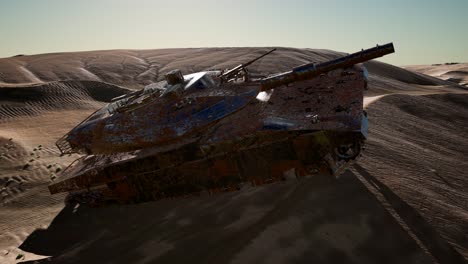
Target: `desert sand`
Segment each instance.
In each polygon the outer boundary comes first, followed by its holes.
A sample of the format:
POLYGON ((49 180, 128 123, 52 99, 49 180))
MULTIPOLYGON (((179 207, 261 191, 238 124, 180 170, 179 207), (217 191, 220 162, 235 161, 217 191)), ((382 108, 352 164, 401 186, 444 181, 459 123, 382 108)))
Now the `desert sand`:
POLYGON ((417 65, 405 66, 404 68, 422 73, 428 75, 459 84, 463 86, 468 87, 468 63, 447 62, 447 63, 436 64, 428 65, 417 65))
MULTIPOLYGON (((405 69, 375 61, 366 63, 370 73, 370 82, 365 101, 370 120, 370 138, 362 157, 346 172, 338 178, 319 176, 285 181, 255 188, 248 187, 240 191, 209 196, 173 199, 134 205, 117 205, 104 208, 73 207, 64 206, 65 195, 49 195, 47 186, 61 170, 78 156, 61 156, 53 143, 83 119, 114 97, 162 79, 166 72, 178 68, 187 73, 203 70, 229 68, 265 52, 269 48, 204 48, 200 49, 120 50, 42 54, 0 59, 0 259, 0 263, 189 263, 465 263, 468 258, 468 139, 468 91, 462 82, 439 79, 456 70, 458 76, 468 76, 468 69, 460 65, 438 71, 432 66, 421 66, 405 69)), ((248 68, 255 74, 268 74, 284 71, 307 62, 321 62, 338 56, 343 53, 327 50, 280 48, 248 68)))

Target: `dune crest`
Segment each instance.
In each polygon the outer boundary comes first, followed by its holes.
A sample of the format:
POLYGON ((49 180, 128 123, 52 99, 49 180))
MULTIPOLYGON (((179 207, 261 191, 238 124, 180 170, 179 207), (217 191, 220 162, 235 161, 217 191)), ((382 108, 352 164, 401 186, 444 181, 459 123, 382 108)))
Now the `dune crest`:
POLYGON ((457 83, 463 86, 468 87, 468 63, 447 63, 443 64, 423 65, 406 66, 405 68, 411 70, 432 76, 445 80, 455 83, 457 83))

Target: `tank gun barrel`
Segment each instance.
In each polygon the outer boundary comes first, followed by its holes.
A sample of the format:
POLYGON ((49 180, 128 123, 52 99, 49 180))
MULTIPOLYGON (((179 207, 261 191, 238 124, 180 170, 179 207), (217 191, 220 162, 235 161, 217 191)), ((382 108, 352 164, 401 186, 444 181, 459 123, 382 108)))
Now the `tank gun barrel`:
POLYGON ((284 85, 297 81, 313 78, 327 72, 337 69, 350 67, 356 64, 377 58, 394 52, 393 42, 387 44, 360 51, 355 53, 332 60, 318 64, 312 63, 305 64, 292 69, 293 70, 268 77, 261 80, 261 90, 264 91, 269 90, 284 85))
POLYGON ((225 72, 220 77, 226 80, 227 80, 235 75, 242 69, 250 65, 256 61, 268 55, 276 50, 276 48, 275 48, 271 50, 258 57, 246 63, 239 64, 239 65, 225 72))

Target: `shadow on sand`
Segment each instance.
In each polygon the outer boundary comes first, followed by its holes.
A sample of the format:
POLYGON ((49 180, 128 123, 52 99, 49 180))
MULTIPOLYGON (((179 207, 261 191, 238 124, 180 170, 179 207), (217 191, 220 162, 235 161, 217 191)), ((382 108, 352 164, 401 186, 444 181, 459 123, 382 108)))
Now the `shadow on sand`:
MULTIPOLYGON (((19 246, 22 250, 51 257, 37 263, 229 263, 429 263, 433 261, 403 229, 353 173, 348 171, 338 179, 324 176, 316 176, 273 184, 256 188, 246 187, 240 191, 218 195, 169 200, 126 206, 112 206, 107 208, 65 207, 56 217, 47 229, 37 229, 19 246)), ((358 167, 358 172, 364 174, 362 167, 358 167)))
POLYGON ((384 197, 391 206, 405 223, 423 244, 435 259, 440 263, 466 263, 464 257, 449 245, 447 241, 443 239, 425 219, 412 207, 397 195, 387 186, 381 182, 360 165, 355 163, 354 167, 359 174, 363 176, 365 180, 375 187, 384 197))

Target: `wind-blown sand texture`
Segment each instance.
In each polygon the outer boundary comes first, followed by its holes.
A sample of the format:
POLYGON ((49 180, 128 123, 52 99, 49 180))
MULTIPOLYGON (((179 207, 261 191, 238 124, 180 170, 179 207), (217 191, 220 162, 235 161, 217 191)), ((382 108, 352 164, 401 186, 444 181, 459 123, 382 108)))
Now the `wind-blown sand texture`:
POLYGON ((468 87, 468 63, 443 63, 445 64, 421 65, 405 66, 405 68, 414 71, 418 72, 452 82, 457 83, 463 86, 468 87))
MULTIPOLYGON (((468 129, 468 94, 464 86, 375 61, 365 63, 371 73, 366 102, 370 119, 370 138, 363 156, 351 169, 337 179, 319 176, 283 182, 219 195, 174 199, 134 205, 114 206, 105 208, 65 207, 63 202, 65 195, 50 196, 46 187, 58 172, 74 160, 76 156, 59 157, 54 142, 83 119, 114 97, 162 79, 166 72, 178 68, 187 73, 204 70, 228 68, 249 60, 269 49, 265 48, 206 48, 200 49, 120 50, 44 54, 0 59, 0 233, 0 263, 31 262, 36 258, 41 263, 326 263, 464 263, 468 257, 468 160, 468 129)), ((284 71, 310 61, 321 62, 343 54, 327 50, 281 48, 248 68, 254 74, 268 74, 284 71)))

